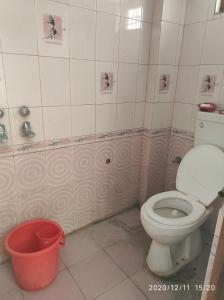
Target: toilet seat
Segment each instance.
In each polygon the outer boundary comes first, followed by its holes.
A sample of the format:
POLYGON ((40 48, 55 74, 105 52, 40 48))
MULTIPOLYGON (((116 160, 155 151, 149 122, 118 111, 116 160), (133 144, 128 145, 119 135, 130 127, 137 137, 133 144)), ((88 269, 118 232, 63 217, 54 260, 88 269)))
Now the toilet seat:
POLYGON ((147 215, 147 216, 155 221, 168 226, 184 226, 192 224, 197 222, 204 214, 206 210, 205 206, 200 203, 194 199, 177 191, 169 191, 152 196, 149 201, 147 201, 144 205, 147 215), (187 214, 187 215, 180 218, 168 218, 160 216, 159 214, 155 212, 155 208, 159 207, 171 207, 178 210, 181 210, 187 214))

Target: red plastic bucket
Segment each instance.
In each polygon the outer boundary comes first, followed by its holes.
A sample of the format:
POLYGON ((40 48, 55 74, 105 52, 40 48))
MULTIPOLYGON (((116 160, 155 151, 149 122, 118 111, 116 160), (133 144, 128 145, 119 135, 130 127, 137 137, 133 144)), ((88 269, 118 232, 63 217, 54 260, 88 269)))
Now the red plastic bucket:
POLYGON ((57 223, 47 220, 40 219, 29 221, 19 225, 9 233, 5 240, 5 247, 11 256, 12 264, 17 284, 22 288, 26 290, 38 290, 43 288, 50 284, 56 277, 58 270, 59 248, 64 245, 64 234, 62 228, 57 223), (52 233, 56 233, 57 234, 52 237, 52 233))

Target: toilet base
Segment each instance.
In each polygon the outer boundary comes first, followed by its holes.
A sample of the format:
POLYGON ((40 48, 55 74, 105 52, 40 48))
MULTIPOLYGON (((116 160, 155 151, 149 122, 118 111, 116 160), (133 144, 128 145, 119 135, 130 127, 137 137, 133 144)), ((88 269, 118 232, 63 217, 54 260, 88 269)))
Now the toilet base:
POLYGON ((160 243, 154 240, 152 241, 146 261, 149 268, 153 273, 159 276, 164 277, 170 277, 174 275, 182 268, 187 264, 198 256, 201 251, 201 237, 200 230, 198 229, 187 237, 181 242, 177 244, 169 245, 160 244, 160 243))

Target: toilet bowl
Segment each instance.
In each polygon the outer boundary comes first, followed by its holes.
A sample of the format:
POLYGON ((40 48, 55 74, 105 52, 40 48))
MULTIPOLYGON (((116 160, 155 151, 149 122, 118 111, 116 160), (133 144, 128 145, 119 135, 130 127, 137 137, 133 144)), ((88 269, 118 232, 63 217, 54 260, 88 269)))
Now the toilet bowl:
POLYGON ((177 191, 171 191, 158 194, 153 196, 144 203, 141 209, 141 222, 147 234, 151 237, 152 241, 146 261, 151 271, 159 276, 168 277, 173 275, 184 266, 200 254, 201 248, 201 243, 200 226, 206 221, 213 210, 213 203, 217 197, 219 191, 223 189, 224 185, 224 152, 217 147, 210 145, 202 145, 196 147, 189 151, 183 159, 179 167, 176 180, 177 191))

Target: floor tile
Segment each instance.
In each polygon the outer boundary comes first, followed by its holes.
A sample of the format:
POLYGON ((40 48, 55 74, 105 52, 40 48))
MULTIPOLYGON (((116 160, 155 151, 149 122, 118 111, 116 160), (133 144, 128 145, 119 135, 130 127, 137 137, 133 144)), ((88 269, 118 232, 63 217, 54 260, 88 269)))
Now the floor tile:
POLYGON ((16 284, 13 274, 11 264, 10 262, 3 263, 5 264, 0 265, 0 298, 4 295, 10 292, 17 291, 19 290, 18 286, 16 284))
POLYGON ((66 242, 65 247, 61 249, 61 258, 63 262, 66 266, 69 266, 82 260, 85 259, 100 250, 100 248, 90 235, 88 229, 84 229, 86 230, 79 231, 69 235, 66 238, 66 242))
POLYGON ((140 210, 137 206, 136 208, 134 208, 116 216, 115 219, 120 221, 124 224, 130 228, 134 228, 140 226, 141 226, 140 214, 140 210))
POLYGON ((111 221, 104 221, 104 222, 94 225, 91 229, 91 235, 94 240, 103 248, 105 248, 118 242, 129 239, 129 234, 121 227, 117 224, 115 224, 111 221))
POLYGON ((88 259, 79 263, 69 267, 70 271, 84 293, 87 299, 92 299, 100 295, 113 287, 118 284, 126 278, 124 274, 117 266, 109 256, 102 251, 100 251, 88 259))
POLYGON ((69 273, 69 272, 65 270, 59 273, 58 276, 54 282, 47 288, 37 292, 29 292, 23 291, 23 295, 25 300, 60 300, 64 299, 69 300, 85 300, 85 298, 82 294, 80 290, 72 277, 69 273))
POLYGON ((137 243, 136 244, 134 240, 131 240, 120 243, 118 243, 106 249, 106 251, 127 275, 130 276, 140 270, 144 267, 146 266, 146 258, 148 251, 148 246, 146 249, 145 245, 140 244, 142 243, 137 243))
POLYGON ((9 292, 11 293, 7 293, 5 296, 1 297, 0 296, 0 300, 24 300, 24 299, 21 293, 19 292, 14 293, 16 292, 9 292))
POLYGON ((131 300, 145 300, 147 299, 141 291, 129 280, 125 280, 125 281, 115 287, 109 291, 99 297, 95 298, 98 300, 122 300, 126 299, 131 300))
POLYGON ((155 285, 157 286, 163 284, 167 285, 171 283, 170 282, 165 280, 163 280, 155 276, 146 268, 145 268, 140 271, 134 274, 131 278, 135 284, 139 287, 148 299, 152 300, 176 300, 176 296, 174 292, 170 291, 150 291, 149 286, 150 285, 155 285))

